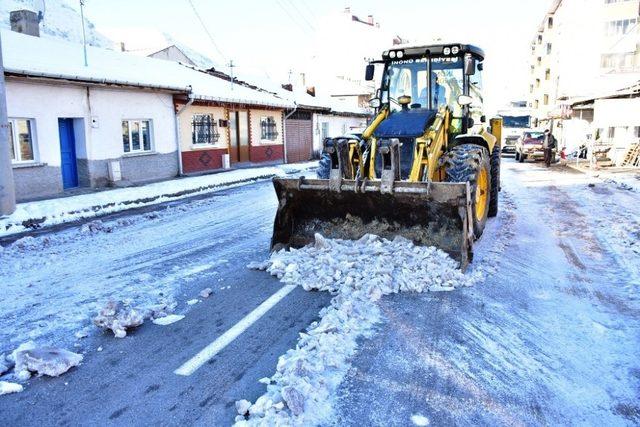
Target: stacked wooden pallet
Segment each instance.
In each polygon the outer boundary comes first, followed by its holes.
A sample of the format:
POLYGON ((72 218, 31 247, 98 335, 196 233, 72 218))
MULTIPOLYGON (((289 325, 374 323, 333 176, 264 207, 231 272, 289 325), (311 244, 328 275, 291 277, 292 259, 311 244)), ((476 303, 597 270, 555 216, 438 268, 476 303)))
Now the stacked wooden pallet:
POLYGON ((640 142, 636 143, 633 143, 629 148, 620 166, 627 167, 636 167, 640 166, 640 142))

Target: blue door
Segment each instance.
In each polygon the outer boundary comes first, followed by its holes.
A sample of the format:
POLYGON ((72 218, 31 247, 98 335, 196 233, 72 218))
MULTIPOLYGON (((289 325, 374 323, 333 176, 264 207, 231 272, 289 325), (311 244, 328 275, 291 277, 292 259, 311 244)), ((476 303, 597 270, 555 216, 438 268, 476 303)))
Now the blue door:
POLYGON ((76 151, 73 124, 73 119, 59 119, 59 134, 60 138, 61 166, 64 189, 78 187, 78 177, 76 157, 76 151))

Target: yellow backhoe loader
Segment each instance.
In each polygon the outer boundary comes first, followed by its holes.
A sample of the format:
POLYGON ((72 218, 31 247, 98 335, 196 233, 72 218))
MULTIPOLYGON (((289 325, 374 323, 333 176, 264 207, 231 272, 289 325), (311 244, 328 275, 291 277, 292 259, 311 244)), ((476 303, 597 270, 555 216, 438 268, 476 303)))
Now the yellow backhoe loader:
POLYGON ((497 215, 500 180, 500 119, 492 119, 488 124, 483 113, 481 88, 484 52, 475 46, 462 44, 437 44, 439 45, 395 47, 382 53, 382 60, 374 61, 367 66, 365 79, 373 81, 377 63, 382 66, 381 84, 376 96, 370 103, 376 114, 361 137, 330 138, 325 141, 325 155, 329 157, 327 179, 273 179, 279 203, 274 225, 272 248, 300 247, 312 242, 316 232, 331 238, 358 239, 369 232, 389 239, 399 234, 420 245, 432 245, 444 250, 460 263, 463 271, 472 259, 472 244, 483 232, 487 217, 497 215))

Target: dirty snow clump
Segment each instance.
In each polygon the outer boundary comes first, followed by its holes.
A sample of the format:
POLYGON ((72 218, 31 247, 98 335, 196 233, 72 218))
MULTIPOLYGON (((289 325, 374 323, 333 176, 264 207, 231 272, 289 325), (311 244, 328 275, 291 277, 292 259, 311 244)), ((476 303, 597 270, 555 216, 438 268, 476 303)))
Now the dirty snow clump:
POLYGON ((32 373, 56 377, 68 371, 71 367, 78 366, 83 359, 82 355, 62 349, 51 347, 37 347, 32 341, 19 346, 12 354, 11 357, 15 364, 14 369, 16 378, 23 380, 29 379, 32 373))
POLYGON ((199 293, 200 298, 201 297, 204 298, 208 298, 213 292, 214 291, 210 288, 208 287, 204 289, 199 293))
POLYGON ((392 241, 368 234, 356 241, 327 239, 316 233, 315 243, 300 249, 283 250, 272 254, 267 261, 250 263, 249 268, 265 270, 285 284, 300 285, 306 290, 325 290, 335 295, 330 304, 320 312, 320 320, 311 324, 305 333, 301 333, 296 347, 279 358, 275 374, 267 382, 267 392, 247 408, 245 401, 235 402, 239 413, 236 419, 237 425, 320 425, 330 422, 333 412, 335 393, 349 367, 349 360, 357 350, 357 339, 372 336, 374 325, 382 319, 376 302, 384 295, 400 292, 448 291, 465 286, 472 286, 483 279, 482 273, 476 272, 466 275, 461 272, 457 263, 444 252, 433 247, 421 247, 402 237, 397 237, 392 241))
POLYGON ((107 330, 111 330, 117 338, 124 338, 127 334, 127 329, 135 328, 143 324, 144 320, 143 314, 138 310, 110 300, 100 311, 97 316, 94 317, 93 322, 96 326, 107 330))

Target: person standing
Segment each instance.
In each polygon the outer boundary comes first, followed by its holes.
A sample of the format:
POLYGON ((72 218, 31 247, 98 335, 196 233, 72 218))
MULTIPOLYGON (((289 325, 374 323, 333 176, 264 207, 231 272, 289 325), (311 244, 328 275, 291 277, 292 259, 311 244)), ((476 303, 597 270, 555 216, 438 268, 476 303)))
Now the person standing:
POLYGON ((555 147, 555 139, 549 129, 546 129, 544 132, 543 146, 544 154, 544 160, 546 167, 550 167, 551 162, 553 154, 553 150, 555 147))

